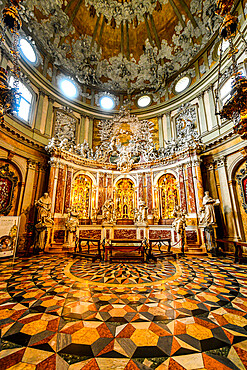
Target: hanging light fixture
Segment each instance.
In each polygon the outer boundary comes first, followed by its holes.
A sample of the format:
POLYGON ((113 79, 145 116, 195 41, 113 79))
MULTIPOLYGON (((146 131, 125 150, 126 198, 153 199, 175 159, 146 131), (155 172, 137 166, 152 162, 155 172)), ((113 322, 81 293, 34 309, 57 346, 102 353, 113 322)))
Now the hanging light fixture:
POLYGON ((0 70, 0 119, 3 120, 6 113, 12 113, 18 111, 19 105, 20 95, 18 91, 18 85, 20 76, 19 57, 18 47, 19 37, 19 30, 22 24, 19 13, 20 6, 19 3, 23 0, 10 0, 9 5, 4 8, 2 14, 2 32, 0 36, 0 44, 5 41, 5 36, 7 29, 12 35, 12 42, 10 48, 10 53, 12 58, 13 66, 12 72, 14 79, 14 87, 12 88, 8 86, 8 81, 7 70, 1 67, 0 70))
POLYGON ((221 76, 221 66, 223 50, 222 46, 224 41, 229 41, 229 56, 232 62, 231 80, 232 78, 230 97, 225 103, 220 111, 215 113, 220 115, 221 118, 229 119, 233 119, 234 125, 234 131, 244 139, 247 139, 247 79, 240 73, 236 57, 238 50, 234 45, 234 38, 238 31, 246 46, 247 44, 242 34, 238 29, 238 18, 230 13, 234 0, 218 0, 216 13, 224 18, 219 31, 220 36, 222 40, 221 44, 219 61, 218 84, 216 92, 216 108, 219 97, 219 88, 221 76))

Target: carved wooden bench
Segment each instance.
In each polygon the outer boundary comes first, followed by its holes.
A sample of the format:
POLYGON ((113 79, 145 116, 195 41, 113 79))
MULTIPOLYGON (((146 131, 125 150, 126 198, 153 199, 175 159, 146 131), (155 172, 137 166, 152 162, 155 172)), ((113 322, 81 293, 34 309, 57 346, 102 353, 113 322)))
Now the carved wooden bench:
MULTIPOLYGON (((235 241, 226 240, 222 239, 217 239, 217 244, 220 243, 229 244, 234 245, 234 262, 237 263, 237 262, 240 263, 247 262, 247 258, 243 255, 243 247, 247 247, 247 242, 235 241)), ((217 246, 217 255, 219 255, 219 246, 217 246)), ((228 253, 225 251, 223 251, 223 253, 228 253)))

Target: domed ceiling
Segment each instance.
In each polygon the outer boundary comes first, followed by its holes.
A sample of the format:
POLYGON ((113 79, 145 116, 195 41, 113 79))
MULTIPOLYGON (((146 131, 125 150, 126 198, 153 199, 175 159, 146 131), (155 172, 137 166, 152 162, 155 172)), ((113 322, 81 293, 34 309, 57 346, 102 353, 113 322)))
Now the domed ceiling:
POLYGON ((102 90, 107 90, 132 93, 138 91, 157 90, 165 87, 167 78, 181 69, 205 46, 218 28, 221 20, 214 12, 215 8, 215 0, 67 0, 23 0, 22 17, 35 41, 50 54, 56 65, 64 69, 80 82, 89 86, 96 86, 102 90))

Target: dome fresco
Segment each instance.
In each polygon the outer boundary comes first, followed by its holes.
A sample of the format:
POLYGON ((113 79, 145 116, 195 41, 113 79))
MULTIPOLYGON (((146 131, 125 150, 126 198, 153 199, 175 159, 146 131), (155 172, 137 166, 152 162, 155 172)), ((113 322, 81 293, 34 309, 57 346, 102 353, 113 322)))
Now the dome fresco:
POLYGON ((162 90, 166 84, 166 80, 186 66, 212 38, 221 23, 221 18, 215 14, 215 0, 135 0, 131 1, 105 0, 71 0, 67 1, 59 0, 24 0, 22 4, 22 16, 24 24, 38 45, 42 46, 45 51, 53 57, 54 64, 68 72, 81 83, 90 86, 95 86, 101 89, 130 93, 147 90, 162 90))

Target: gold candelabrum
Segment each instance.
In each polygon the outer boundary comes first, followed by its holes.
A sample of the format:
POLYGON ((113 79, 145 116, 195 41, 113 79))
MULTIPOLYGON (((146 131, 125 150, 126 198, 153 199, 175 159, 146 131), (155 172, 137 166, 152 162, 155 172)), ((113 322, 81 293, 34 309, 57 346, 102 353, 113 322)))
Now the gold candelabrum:
MULTIPOLYGON (((234 45, 234 38, 238 31, 247 47, 247 43, 238 29, 238 18, 230 13, 234 2, 234 0, 218 0, 216 13, 224 18, 219 31, 222 40, 229 41, 229 56, 232 61, 232 88, 229 99, 225 103, 220 111, 215 113, 220 115, 221 118, 229 119, 233 119, 234 123, 234 131, 244 139, 247 139, 247 79, 239 71, 236 56, 238 50, 234 45)), ((220 80, 222 75, 220 70, 222 58, 222 45, 221 43, 219 66, 218 81, 218 85, 216 93, 216 98, 218 102, 220 80)))

